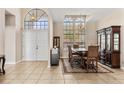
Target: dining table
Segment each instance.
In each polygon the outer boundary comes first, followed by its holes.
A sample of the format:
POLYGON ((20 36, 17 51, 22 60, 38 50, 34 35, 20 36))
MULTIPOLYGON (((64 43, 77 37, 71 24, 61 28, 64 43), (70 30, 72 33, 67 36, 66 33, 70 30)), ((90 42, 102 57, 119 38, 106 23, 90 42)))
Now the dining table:
POLYGON ((85 48, 72 48, 74 47, 70 48, 73 49, 71 50, 77 53, 81 56, 82 56, 87 53, 88 50, 85 48))
POLYGON ((74 47, 70 48, 73 49, 71 50, 77 53, 75 54, 78 54, 81 58, 81 62, 80 63, 82 68, 84 69, 85 67, 85 59, 84 61, 83 57, 87 57, 87 52, 89 51, 85 48, 72 48, 74 47))
POLYGON ((88 50, 85 48, 72 48, 74 47, 70 48, 73 50, 71 51, 80 52, 81 51, 82 52, 86 52, 88 50))

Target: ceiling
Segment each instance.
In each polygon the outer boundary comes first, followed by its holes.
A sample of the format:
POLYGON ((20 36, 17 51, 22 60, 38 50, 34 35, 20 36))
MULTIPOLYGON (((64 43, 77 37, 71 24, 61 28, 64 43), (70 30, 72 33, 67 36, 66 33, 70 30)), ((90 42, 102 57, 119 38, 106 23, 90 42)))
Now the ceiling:
POLYGON ((56 22, 63 22, 65 14, 66 15, 87 15, 87 21, 93 22, 98 20, 108 15, 109 15, 114 12, 120 9, 114 8, 49 8, 48 10, 52 16, 53 17, 53 21, 56 22))

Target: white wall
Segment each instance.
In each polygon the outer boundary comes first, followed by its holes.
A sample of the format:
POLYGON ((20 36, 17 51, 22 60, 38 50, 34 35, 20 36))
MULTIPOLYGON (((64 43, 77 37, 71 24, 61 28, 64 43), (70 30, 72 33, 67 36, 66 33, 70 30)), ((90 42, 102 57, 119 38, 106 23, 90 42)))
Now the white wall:
MULTIPOLYGON (((12 62, 9 61, 13 61, 12 64, 13 63, 15 63, 21 58, 20 54, 21 56, 21 53, 17 51, 19 51, 21 46, 18 45, 18 47, 15 42, 16 42, 16 35, 15 35, 17 31, 20 31, 20 9, 18 8, 19 9, 11 8, 3 8, 1 9, 0 10, 0 40, 1 44, 0 45, 0 54, 12 54, 9 52, 13 52, 11 51, 7 50, 11 48, 12 48, 13 51, 15 54, 14 53, 12 58, 12 55, 10 59, 10 56, 6 55, 8 56, 4 55, 6 56, 6 60, 10 63, 12 62), (12 37, 13 41, 12 39, 13 42, 10 43, 15 44, 14 47, 15 45, 15 49, 13 50, 13 47, 9 47, 9 46, 7 42, 10 42, 10 38, 12 34, 12 32, 15 37, 12 37), (7 22, 5 27, 5 12, 6 11, 7 11, 13 15, 12 17, 6 17, 7 18, 6 21, 8 21, 8 24, 7 22), (8 27, 11 25, 12 27, 8 27), (14 16, 15 18, 13 21, 14 16), (14 25, 16 27, 13 27, 14 25), (8 46, 6 46, 7 44, 8 46), (14 61, 13 60, 14 59, 15 59, 14 61)), ((17 41, 18 43, 21 41, 17 41)), ((19 40, 18 38, 17 40, 19 40)))
POLYGON ((107 27, 114 25, 120 25, 121 27, 121 45, 120 43, 121 47, 121 50, 120 48, 121 52, 121 67, 124 67, 124 9, 120 9, 120 11, 116 11, 108 16, 106 17, 105 17, 98 22, 97 29, 99 29, 107 27))
POLYGON ((5 31, 5 49, 6 63, 9 64, 15 64, 16 62, 16 41, 15 43, 16 39, 16 35, 15 26, 6 26, 5 31))
MULTIPOLYGON (((64 26, 63 28, 63 22, 56 22, 58 23, 54 23, 53 26, 53 36, 59 36, 60 38, 60 51, 64 51, 62 50, 63 48, 63 33, 64 29, 63 31, 64 26)), ((60 56, 62 56, 62 52, 60 52, 60 56)))
POLYGON ((6 8, 6 11, 10 12, 11 14, 15 15, 15 21, 16 27, 16 31, 19 31, 21 27, 21 13, 20 15, 21 11, 20 8, 6 8))
POLYGON ((15 40, 16 44, 16 62, 21 62, 22 58, 22 47, 21 49, 22 45, 22 37, 21 33, 22 35, 21 31, 16 31, 16 42, 15 40))
POLYGON ((49 53, 48 58, 48 67, 51 67, 50 63, 51 59, 50 61, 51 56, 50 55, 50 51, 53 47, 53 20, 51 16, 50 15, 49 13, 48 17, 49 15, 49 33, 48 31, 49 35, 48 40, 50 41, 48 41, 49 43, 48 46, 49 44, 48 55, 49 53))
POLYGON ((96 45, 97 44, 97 40, 96 27, 96 22, 87 22, 86 27, 86 32, 84 33, 86 33, 85 37, 86 45, 87 50, 88 48, 88 46, 91 45, 96 45))
POLYGON ((17 62, 21 60, 21 54, 22 56, 21 47, 21 29, 20 31, 21 27, 21 10, 18 8, 6 8, 6 11, 8 11, 15 16, 15 33, 16 31, 15 39, 15 43, 16 41, 15 45, 16 47, 15 48, 16 56, 15 54, 16 58, 15 56, 16 60, 15 62, 17 62))
POLYGON ((15 26, 15 16, 13 15, 5 15, 5 25, 8 26, 15 26))
POLYGON ((5 9, 0 9, 0 54, 4 54, 4 39, 5 25, 5 9))

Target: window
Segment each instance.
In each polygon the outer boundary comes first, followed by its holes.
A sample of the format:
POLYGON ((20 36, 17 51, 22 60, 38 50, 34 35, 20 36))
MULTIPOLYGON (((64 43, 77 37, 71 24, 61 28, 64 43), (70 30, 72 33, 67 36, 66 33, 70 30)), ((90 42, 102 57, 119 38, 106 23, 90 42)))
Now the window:
POLYGON ((39 9, 33 9, 29 11, 26 15, 24 21, 24 29, 27 30, 47 30, 48 28, 48 16, 47 15, 43 10, 39 9))
POLYGON ((85 42, 84 38, 85 36, 84 37, 85 33, 85 22, 86 16, 84 15, 66 15, 64 19, 64 35, 63 33, 64 37, 64 43, 63 41, 64 48, 67 48, 68 45, 72 45, 71 46, 76 43, 76 44, 80 45, 84 47, 85 45, 84 46, 85 42))

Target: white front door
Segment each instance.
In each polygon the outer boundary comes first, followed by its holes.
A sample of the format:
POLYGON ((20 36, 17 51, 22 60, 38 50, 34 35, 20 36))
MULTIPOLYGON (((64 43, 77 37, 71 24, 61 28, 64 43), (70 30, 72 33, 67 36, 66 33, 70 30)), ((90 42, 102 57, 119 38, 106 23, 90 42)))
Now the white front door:
POLYGON ((23 33, 23 42, 22 40, 23 44, 23 60, 40 60, 38 61, 42 60, 40 61, 45 60, 47 61, 48 59, 48 31, 26 31, 24 32, 23 33))
POLYGON ((36 39, 37 43, 37 60, 48 60, 48 31, 37 31, 37 37, 36 35, 37 41, 36 39))
POLYGON ((36 60, 36 33, 32 31, 25 31, 27 32, 23 32, 23 39, 22 43, 23 49, 23 59, 26 60, 36 60))

